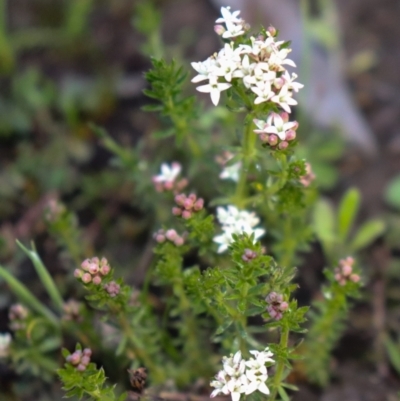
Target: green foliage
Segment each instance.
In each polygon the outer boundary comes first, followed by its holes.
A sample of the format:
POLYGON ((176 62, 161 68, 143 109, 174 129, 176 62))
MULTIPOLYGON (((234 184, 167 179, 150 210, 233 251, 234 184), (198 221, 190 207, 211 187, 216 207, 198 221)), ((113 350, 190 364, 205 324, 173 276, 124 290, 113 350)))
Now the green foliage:
MULTIPOLYGON (((77 370, 77 367, 67 362, 62 369, 56 371, 63 383, 63 389, 65 390, 67 398, 76 397, 80 400, 84 397, 89 397, 93 400, 110 401, 121 401, 126 399, 127 395, 126 392, 119 397, 116 396, 114 386, 108 386, 106 383, 106 376, 103 368, 97 369, 95 363, 90 363, 83 372, 77 370)), ((70 354, 68 350, 63 349, 63 355, 66 359, 70 354)), ((79 343, 75 350, 81 350, 79 343)))

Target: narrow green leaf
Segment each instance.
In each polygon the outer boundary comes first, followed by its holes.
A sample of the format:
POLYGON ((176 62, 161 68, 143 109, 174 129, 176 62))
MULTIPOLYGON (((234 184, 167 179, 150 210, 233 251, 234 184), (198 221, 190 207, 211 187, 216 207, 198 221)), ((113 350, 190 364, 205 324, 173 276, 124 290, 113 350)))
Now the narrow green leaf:
POLYGON ((57 317, 32 294, 24 285, 4 268, 0 266, 0 275, 7 283, 11 289, 19 299, 25 305, 47 319, 50 323, 57 327, 60 326, 57 317))
POLYGON ((384 197, 387 203, 391 206, 400 209, 400 174, 390 181, 386 189, 385 190, 384 197))
POLYGON ((319 240, 329 249, 335 240, 335 230, 334 213, 333 209, 331 205, 327 200, 321 199, 317 203, 314 209, 313 214, 313 227, 316 234, 319 240))
POLYGON ((279 387, 278 390, 278 392, 283 401, 290 401, 290 399, 286 391, 283 387, 279 387))
POLYGON ((345 242, 348 237, 350 231, 355 219, 359 209, 360 203, 360 193, 357 189, 353 188, 347 191, 342 198, 339 206, 338 215, 338 230, 339 236, 342 242, 345 242))
MULTIPOLYGON (((60 312, 63 310, 63 306, 64 302, 60 293, 51 276, 41 260, 35 249, 31 250, 27 249, 22 243, 17 240, 16 241, 18 245, 31 260, 40 279, 51 299, 54 305, 60 312)), ((31 248, 34 248, 33 243, 31 248)))
POLYGON ((350 246, 351 251, 355 252, 365 247, 371 243, 376 239, 384 232, 385 228, 385 223, 381 220, 375 219, 367 222, 362 225, 355 236, 350 246))
POLYGON ((400 345, 398 342, 397 344, 388 337, 386 337, 384 342, 386 349, 387 354, 392 365, 396 370, 400 375, 400 345))

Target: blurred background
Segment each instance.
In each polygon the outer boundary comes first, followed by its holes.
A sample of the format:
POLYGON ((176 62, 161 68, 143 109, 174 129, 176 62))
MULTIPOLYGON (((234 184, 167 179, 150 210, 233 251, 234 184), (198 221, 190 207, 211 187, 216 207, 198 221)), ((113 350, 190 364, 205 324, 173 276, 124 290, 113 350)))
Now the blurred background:
MULTIPOLYGON (((141 184, 128 170, 116 165, 113 155, 126 149, 140 149, 145 140, 149 159, 158 155, 151 136, 159 124, 154 115, 140 110, 148 101, 142 93, 146 85, 143 73, 150 68, 150 56, 174 58, 190 70, 189 62, 203 60, 219 48, 219 39, 212 29, 221 5, 232 4, 232 9, 241 9, 244 18, 253 24, 275 25, 283 40, 293 40, 293 58, 299 66, 300 81, 306 85, 296 116, 300 123, 300 153, 311 162, 324 195, 336 202, 347 188, 355 185, 363 195, 361 219, 378 216, 386 221, 386 233, 364 253, 369 267, 364 298, 357 303, 345 335, 335 353, 336 374, 334 382, 325 390, 316 390, 305 383, 296 400, 394 400, 395 390, 399 388, 400 354, 400 144, 400 2, 396 0, 270 0, 266 1, 146 0, 0 0, 0 260, 10 271, 35 289, 36 274, 15 243, 16 238, 25 243, 33 239, 46 265, 67 293, 69 285, 64 276, 85 257, 103 253, 118 266, 120 273, 130 272, 130 282, 140 284, 151 253, 153 221, 146 213, 148 184, 141 184), (70 232, 61 242, 53 237, 44 216, 56 199, 62 201, 70 211, 70 232), (104 127, 110 135, 105 138, 91 128, 90 122, 104 127), (80 248, 74 250, 74 241, 80 242, 80 248), (136 190, 145 195, 136 199, 136 190)), ((7 309, 15 299, 0 280, 0 332, 7 330, 7 309)), ((0 365, 0 379, 4 387, 8 381, 17 381, 16 376, 0 365)), ((321 252, 316 244, 312 258, 323 266, 321 252)), ((314 293, 313 281, 309 279, 309 292, 314 293)), ((318 282, 319 272, 309 272, 318 282)), ((127 157, 127 163, 136 163, 136 159, 127 157)), ((37 396, 38 401, 42 387, 38 385, 37 396)), ((303 378, 293 378, 298 385, 303 378)))

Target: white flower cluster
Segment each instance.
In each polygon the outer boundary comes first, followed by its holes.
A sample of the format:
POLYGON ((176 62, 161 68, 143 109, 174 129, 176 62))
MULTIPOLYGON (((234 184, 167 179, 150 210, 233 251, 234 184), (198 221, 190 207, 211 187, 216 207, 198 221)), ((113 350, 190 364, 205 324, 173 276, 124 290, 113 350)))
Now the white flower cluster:
MULTIPOLYGON (((264 35, 260 35, 256 38, 252 37, 241 44, 236 40, 225 44, 224 48, 203 62, 192 62, 192 67, 199 73, 191 81, 195 83, 208 80, 208 84, 197 87, 198 92, 210 93, 213 104, 218 105, 221 92, 231 87, 233 79, 241 79, 245 87, 250 90, 256 95, 254 103, 258 104, 269 101, 274 103, 289 113, 291 112, 290 106, 298 104, 292 97, 293 91, 297 92, 303 85, 294 81, 297 77, 296 73, 291 74, 285 69, 285 65, 295 67, 295 63, 286 57, 292 50, 284 46, 285 41, 275 41, 276 31, 272 26, 264 35)), ((216 19, 216 23, 225 22, 226 29, 218 24, 215 30, 226 39, 243 35, 246 29, 246 23, 238 17, 241 11, 230 12, 229 8, 221 7, 222 18, 216 19)))
POLYGON ((233 401, 239 401, 241 394, 250 394, 257 390, 267 395, 271 392, 269 390, 265 382, 268 378, 267 367, 264 365, 268 362, 274 363, 272 352, 267 348, 263 352, 255 351, 249 351, 254 357, 247 360, 243 360, 240 350, 233 356, 223 358, 223 369, 219 371, 214 380, 209 384, 216 389, 211 393, 210 397, 214 397, 221 393, 226 395, 230 394, 233 401))
POLYGON ((254 234, 254 240, 259 239, 265 232, 265 230, 261 228, 254 228, 259 224, 260 220, 255 214, 254 212, 249 212, 245 210, 238 210, 234 205, 229 205, 225 210, 222 206, 217 208, 217 218, 222 227, 223 233, 213 238, 213 241, 219 244, 218 253, 224 252, 233 241, 232 235, 245 233, 249 235, 254 234))

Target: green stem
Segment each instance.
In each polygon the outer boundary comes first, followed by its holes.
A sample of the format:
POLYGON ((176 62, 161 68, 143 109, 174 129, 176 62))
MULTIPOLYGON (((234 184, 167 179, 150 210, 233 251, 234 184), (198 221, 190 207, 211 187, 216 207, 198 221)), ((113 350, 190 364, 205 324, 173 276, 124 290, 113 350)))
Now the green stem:
MULTIPOLYGON (((274 401, 278 393, 278 389, 279 389, 281 384, 284 371, 285 363, 285 357, 280 357, 277 361, 275 374, 273 384, 273 390, 270 397, 269 401, 274 401)), ((280 343, 280 349, 287 349, 288 345, 289 335, 289 328, 287 322, 282 329, 280 343)))
POLYGON ((153 378, 154 382, 158 383, 162 383, 164 381, 165 377, 163 370, 157 366, 157 365, 146 351, 144 344, 142 344, 140 340, 134 333, 124 313, 120 313, 118 318, 121 328, 131 344, 134 354, 145 364, 153 378))
POLYGON ((234 197, 234 203, 239 207, 243 207, 246 201, 247 193, 247 178, 250 166, 253 159, 254 159, 255 153, 256 134, 253 131, 253 118, 252 114, 248 114, 248 115, 245 119, 244 125, 245 125, 244 133, 242 143, 242 147, 243 157, 242 166, 234 197))

